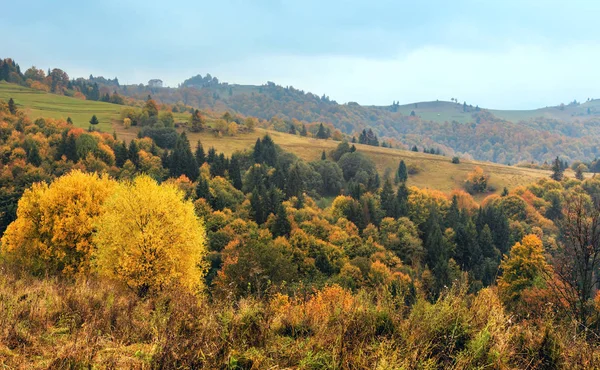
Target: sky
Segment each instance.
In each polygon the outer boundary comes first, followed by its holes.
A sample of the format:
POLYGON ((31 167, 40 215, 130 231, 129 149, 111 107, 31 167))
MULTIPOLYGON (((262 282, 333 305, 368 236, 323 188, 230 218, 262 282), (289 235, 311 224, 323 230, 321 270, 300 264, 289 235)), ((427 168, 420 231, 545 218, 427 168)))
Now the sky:
POLYGON ((351 101, 366 105, 389 105, 393 101, 406 102, 456 99, 482 107, 500 109, 531 109, 600 97, 600 30, 597 26, 600 2, 592 0, 584 1, 469 0, 465 1, 319 0, 240 0, 190 1, 115 0, 91 1, 69 0, 29 0, 26 7, 16 0, 0 4, 0 58, 10 57, 16 60, 23 70, 33 65, 39 68, 62 68, 72 77, 103 76, 109 78, 118 77, 121 83, 145 83, 152 78, 161 78, 168 86, 175 86, 193 75, 209 73, 225 82, 243 84, 263 84, 269 81, 322 95, 342 103, 351 101))

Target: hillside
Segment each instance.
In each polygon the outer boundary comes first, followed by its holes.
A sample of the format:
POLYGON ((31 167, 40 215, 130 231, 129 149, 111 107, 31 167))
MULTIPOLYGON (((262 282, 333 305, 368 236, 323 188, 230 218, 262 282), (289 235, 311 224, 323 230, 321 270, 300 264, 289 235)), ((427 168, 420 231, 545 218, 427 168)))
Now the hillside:
MULTIPOLYGON (((23 74, 12 59, 0 60, 3 72, 0 79, 60 95, 75 96, 94 101, 144 101, 150 96, 160 103, 177 105, 177 112, 187 112, 190 107, 214 112, 219 115, 225 112, 262 119, 265 127, 288 133, 292 125, 299 127, 302 123, 315 124, 324 123, 348 136, 356 136, 365 129, 371 129, 378 138, 394 147, 407 149, 416 145, 421 151, 425 148, 437 150, 447 155, 506 164, 551 162, 558 156, 566 162, 581 161, 590 163, 600 155, 600 101, 593 100, 580 104, 576 102, 533 110, 496 110, 489 107, 478 107, 475 102, 446 101, 424 102, 400 105, 397 101, 388 106, 363 106, 355 102, 340 104, 325 95, 320 96, 291 87, 285 87, 269 82, 262 86, 229 84, 209 75, 192 77, 175 88, 146 86, 142 84, 132 85, 120 85, 117 79, 98 77, 70 79, 66 72, 56 68, 46 74, 42 69, 30 68, 23 74)), ((60 108, 58 113, 61 117, 70 109, 78 126, 87 126, 90 112, 83 109, 80 102, 69 101, 67 105, 60 108)), ((46 109, 48 104, 61 104, 52 97, 32 96, 31 108, 34 115, 46 109)), ((110 108, 97 106, 101 123, 114 119, 110 108)))
MULTIPOLYGON (((375 163, 381 175, 388 168, 393 171, 402 158, 408 165, 413 164, 421 169, 420 173, 410 176, 409 185, 449 192, 462 186, 468 174, 475 166, 479 166, 491 175, 491 185, 500 193, 504 187, 510 188, 531 183, 539 178, 549 176, 547 171, 508 166, 485 162, 463 160, 459 165, 450 163, 450 157, 433 155, 417 152, 356 144, 359 151, 366 153, 375 163)), ((119 137, 128 140, 137 136, 138 129, 134 128, 126 130, 119 121, 120 113, 123 106, 107 103, 83 100, 41 92, 12 84, 0 83, 0 99, 7 100, 12 96, 18 107, 34 118, 43 117, 62 118, 71 117, 77 127, 89 128, 89 117, 95 113, 100 120, 99 129, 108 132, 116 131, 119 137)), ((189 133, 188 137, 193 144, 200 139, 206 148, 213 147, 229 156, 235 151, 250 149, 257 138, 269 133, 277 145, 305 160, 310 161, 320 158, 322 151, 332 151, 339 142, 304 137, 278 132, 258 129, 254 132, 230 137, 217 137, 209 133, 189 133)), ((178 114, 179 118, 184 119, 188 115, 178 114)))
POLYGON ((325 96, 320 97, 291 87, 284 87, 271 83, 261 86, 234 85, 214 82, 197 85, 182 84, 179 88, 151 88, 141 85, 120 86, 117 92, 140 100, 150 94, 157 100, 167 103, 178 103, 221 112, 230 111, 271 121, 275 116, 290 125, 295 121, 330 123, 345 134, 354 135, 366 128, 371 128, 378 137, 394 142, 394 146, 408 148, 413 146, 438 148, 447 155, 455 155, 506 164, 525 162, 549 162, 558 156, 570 162, 575 160, 590 161, 598 156, 600 143, 600 101, 594 100, 584 103, 528 111, 483 109, 473 106, 441 101, 385 106, 362 106, 356 103, 339 104, 325 96))

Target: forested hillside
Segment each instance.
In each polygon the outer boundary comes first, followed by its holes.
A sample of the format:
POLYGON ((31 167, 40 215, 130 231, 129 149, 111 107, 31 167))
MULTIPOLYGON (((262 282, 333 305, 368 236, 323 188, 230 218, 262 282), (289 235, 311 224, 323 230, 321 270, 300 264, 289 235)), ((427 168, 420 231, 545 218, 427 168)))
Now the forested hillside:
POLYGON ((449 156, 457 156, 506 164, 549 163, 557 156, 568 162, 579 161, 590 162, 597 158, 600 141, 600 104, 596 99, 581 103, 576 102, 530 111, 504 111, 484 109, 466 102, 429 102, 400 105, 396 102, 384 107, 362 106, 357 103, 340 104, 324 96, 319 96, 290 87, 283 87, 271 82, 261 86, 236 85, 220 82, 216 77, 198 75, 183 82, 178 88, 154 87, 143 85, 120 85, 118 80, 92 76, 70 80, 67 74, 59 68, 46 72, 33 67, 23 73, 14 61, 6 59, 0 65, 0 79, 53 93, 120 104, 128 103, 126 97, 144 100, 150 95, 160 103, 176 105, 176 113, 190 107, 255 117, 268 121, 265 127, 287 132, 294 126, 299 130, 302 124, 322 123, 350 137, 358 138, 363 129, 371 129, 380 140, 380 144, 386 143, 398 148, 433 148, 449 156))

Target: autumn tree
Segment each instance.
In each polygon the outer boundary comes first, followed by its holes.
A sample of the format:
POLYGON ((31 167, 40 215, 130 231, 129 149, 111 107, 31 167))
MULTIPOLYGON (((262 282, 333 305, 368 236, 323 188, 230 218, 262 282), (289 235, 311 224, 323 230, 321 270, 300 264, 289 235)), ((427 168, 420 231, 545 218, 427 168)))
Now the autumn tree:
POLYGON ((191 117, 191 124, 190 131, 195 132, 199 132, 205 129, 205 121, 200 112, 196 109, 193 113, 191 117))
POLYGON ((1 252, 2 256, 13 264, 37 275, 46 274, 63 274, 69 276, 85 274, 89 271, 90 259, 94 250, 92 236, 97 218, 103 213, 101 206, 113 192, 116 183, 106 177, 74 171, 58 179, 51 184, 37 183, 25 192, 18 204, 17 219, 8 227, 3 236, 1 252))
POLYGON ((597 271, 600 266, 600 205, 597 200, 593 200, 589 195, 582 193, 574 193, 568 195, 564 202, 563 217, 558 223, 560 231, 560 238, 559 249, 556 254, 553 263, 556 277, 561 284, 554 284, 554 288, 560 299, 567 302, 569 310, 574 318, 578 320, 580 324, 587 325, 587 321, 591 313, 590 300, 594 291, 600 282, 597 271))
POLYGON ((489 175, 485 174, 482 168, 478 166, 471 172, 470 172, 465 183, 465 190, 471 194, 486 192, 487 188, 489 179, 489 175))
POLYGON ((510 253, 504 257, 500 265, 503 274, 498 278, 498 286, 500 297, 507 306, 514 308, 520 303, 522 294, 529 289, 543 287, 551 269, 544 256, 544 248, 542 242, 538 236, 531 234, 524 237, 522 241, 517 243, 510 249, 510 253))
POLYGON ((98 231, 93 239, 97 247, 95 265, 100 274, 123 282, 141 296, 167 288, 179 286, 193 292, 201 292, 204 287, 203 278, 206 266, 203 258, 206 253, 204 226, 195 215, 193 203, 184 200, 184 194, 172 184, 158 184, 148 176, 140 176, 130 183, 119 184, 111 198, 104 204, 102 215, 96 222, 98 231))

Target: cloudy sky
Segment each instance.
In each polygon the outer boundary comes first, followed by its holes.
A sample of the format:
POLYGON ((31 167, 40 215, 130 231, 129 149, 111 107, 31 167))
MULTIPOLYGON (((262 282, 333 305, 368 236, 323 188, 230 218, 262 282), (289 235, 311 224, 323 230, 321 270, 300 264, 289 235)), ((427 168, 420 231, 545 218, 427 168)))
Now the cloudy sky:
POLYGON ((101 2, 73 0, 29 0, 26 7, 17 1, 4 2, 0 7, 0 57, 12 57, 25 69, 30 66, 63 68, 72 77, 94 75, 117 76, 122 83, 146 83, 149 78, 160 78, 172 87, 193 75, 209 73, 229 83, 260 84, 270 81, 329 96, 339 102, 388 105, 394 100, 404 103, 419 101, 454 98, 484 107, 506 109, 528 109, 600 96, 600 29, 597 25, 600 6, 598 1, 457 0, 453 1, 331 0, 227 0, 199 1, 105 0, 101 2))

